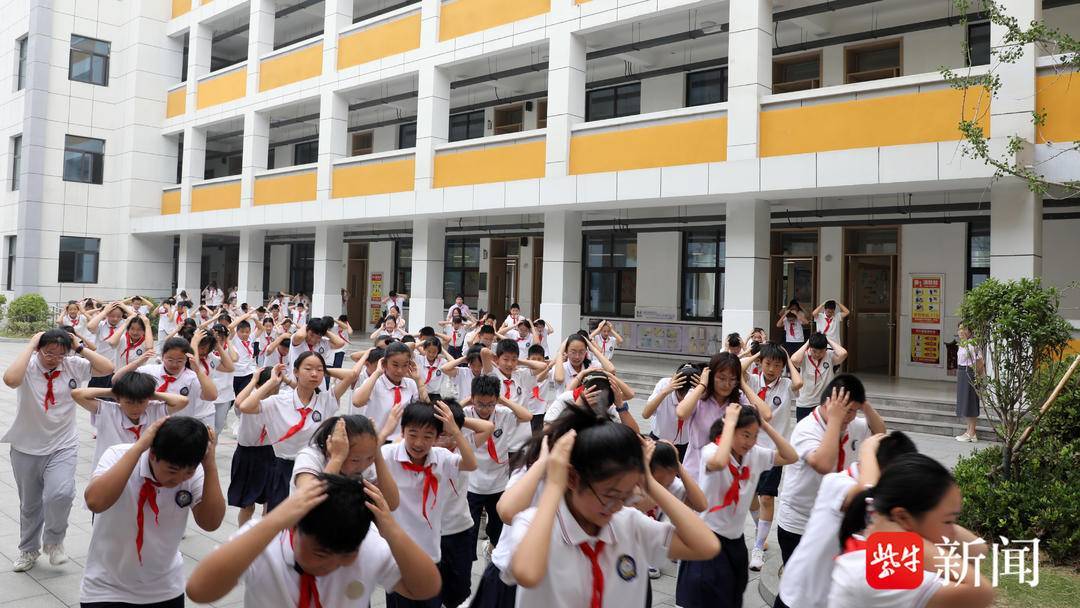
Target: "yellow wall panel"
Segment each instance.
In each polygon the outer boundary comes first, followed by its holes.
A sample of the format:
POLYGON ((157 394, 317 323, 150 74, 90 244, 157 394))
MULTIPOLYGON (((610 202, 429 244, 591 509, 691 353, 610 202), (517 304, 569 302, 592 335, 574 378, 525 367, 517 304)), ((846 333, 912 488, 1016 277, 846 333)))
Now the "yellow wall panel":
POLYGON ((170 118, 184 114, 186 111, 186 100, 187 90, 185 86, 171 91, 167 94, 166 117, 170 118))
POLYGON ((162 215, 179 213, 181 208, 181 193, 179 189, 163 191, 161 203, 161 213, 162 215))
POLYGON ((434 161, 435 170, 434 183, 435 187, 445 187, 536 178, 545 176, 546 144, 544 140, 532 142, 497 146, 481 149, 439 153, 434 161))
POLYGON ((241 186, 239 181, 225 183, 193 188, 192 193, 191 208, 192 212, 196 212, 240 208, 240 198, 241 186))
POLYGON ((1036 110, 1046 114, 1046 124, 1036 128, 1037 139, 1038 143, 1057 142, 1071 142, 1080 140, 1080 73, 1072 72, 1063 74, 1037 77, 1037 87, 1036 110))
POLYGON ((191 9, 192 0, 172 0, 172 10, 171 14, 172 18, 178 17, 190 11, 191 9))
POLYGON ((239 68, 225 74, 199 82, 198 84, 196 100, 197 109, 202 109, 244 97, 246 93, 247 73, 246 69, 239 68))
POLYGON ((444 41, 534 16, 548 13, 550 9, 550 0, 456 0, 442 5, 440 17, 440 40, 444 41))
POLYGON ((354 32, 339 39, 337 68, 341 69, 415 49, 420 46, 420 35, 421 21, 420 14, 416 13, 408 16, 354 32))
POLYGON ((323 46, 321 42, 291 52, 276 56, 260 62, 259 90, 264 91, 319 76, 322 72, 323 46))
POLYGON ((973 88, 966 91, 946 89, 774 110, 762 111, 760 122, 761 156, 765 157, 848 149, 960 140, 962 136, 958 129, 962 111, 968 117, 977 116, 985 132, 989 136, 989 102, 984 88, 973 88))
POLYGON ((256 177, 253 205, 268 205, 307 201, 313 201, 316 197, 316 183, 317 177, 314 170, 275 176, 256 177))
POLYGON ((415 158, 337 167, 333 171, 332 198, 339 198, 400 192, 413 190, 415 182, 415 158))
POLYGON ((726 161, 727 141, 727 117, 720 117, 590 134, 575 135, 571 140, 570 153, 570 174, 579 174, 726 161))

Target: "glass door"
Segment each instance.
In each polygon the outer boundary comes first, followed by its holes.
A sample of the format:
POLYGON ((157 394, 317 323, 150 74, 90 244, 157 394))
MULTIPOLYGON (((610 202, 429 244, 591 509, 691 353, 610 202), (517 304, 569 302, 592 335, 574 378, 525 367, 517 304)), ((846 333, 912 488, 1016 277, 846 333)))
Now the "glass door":
POLYGON ((816 269, 816 257, 772 256, 772 306, 769 331, 772 340, 780 342, 784 341, 783 330, 774 327, 776 318, 792 299, 798 299, 808 315, 815 305, 816 269))
POLYGON ((895 374, 896 316, 896 287, 897 255, 852 254, 847 256, 847 276, 848 290, 847 299, 851 312, 844 346, 849 350, 847 369, 854 372, 890 375, 895 374))

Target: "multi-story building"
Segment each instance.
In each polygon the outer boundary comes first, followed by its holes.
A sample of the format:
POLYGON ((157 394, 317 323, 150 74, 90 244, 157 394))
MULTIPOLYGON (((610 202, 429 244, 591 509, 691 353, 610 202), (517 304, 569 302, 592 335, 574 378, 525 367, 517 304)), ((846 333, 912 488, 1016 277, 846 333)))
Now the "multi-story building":
MULTIPOLYGON (((991 67, 990 50, 1003 34, 975 13, 962 23, 951 0, 201 0, 144 1, 27 0, 5 3, 0 84, 11 92, 3 102, 3 280, 9 293, 40 292, 52 303, 82 296, 165 295, 180 287, 194 295, 209 281, 238 288, 240 301, 255 302, 276 291, 312 293, 315 311, 348 313, 355 327, 369 327, 380 296, 393 289, 409 294, 410 325, 432 324, 458 293, 472 306, 504 313, 512 301, 555 326, 559 335, 600 318, 614 319, 632 350, 685 355, 716 351, 724 333, 774 326, 780 309, 795 297, 809 308, 831 297, 852 309, 844 329, 853 369, 928 379, 948 377, 947 351, 963 291, 987 277, 1041 276, 1058 286, 1080 278, 1080 201, 1042 198, 962 154, 958 121, 975 115, 999 151, 1010 134, 1031 142, 1020 154, 1053 179, 1080 179, 1080 156, 1052 142, 1080 140, 1080 82, 1049 49, 1030 48, 1017 64, 991 67), (998 95, 951 89, 939 68, 1001 75, 998 95), (1029 116, 1045 109, 1047 123, 1036 128, 1029 116)), ((1022 24, 1038 18, 1080 37, 1080 0, 999 0, 1022 24)), ((1080 292, 1067 292, 1062 312, 1080 320, 1080 292)))

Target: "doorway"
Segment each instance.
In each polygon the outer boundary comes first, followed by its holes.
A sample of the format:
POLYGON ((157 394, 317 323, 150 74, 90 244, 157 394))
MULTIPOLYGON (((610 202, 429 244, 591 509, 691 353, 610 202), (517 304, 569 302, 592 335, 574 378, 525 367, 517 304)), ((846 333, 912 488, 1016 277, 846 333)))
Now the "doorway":
POLYGON ((895 375, 898 316, 897 278, 898 264, 898 234, 895 228, 861 228, 845 230, 845 283, 847 287, 846 297, 851 314, 848 319, 845 348, 850 352, 846 368, 852 372, 895 375))
POLYGON ((818 233, 817 229, 805 230, 777 231, 772 233, 771 244, 770 325, 767 329, 772 341, 784 342, 783 330, 775 327, 775 322, 781 310, 785 309, 793 299, 797 299, 809 315, 816 304, 818 233))
POLYGON ((532 242, 532 249, 533 255, 532 264, 531 299, 532 303, 531 318, 536 319, 541 318, 540 307, 542 299, 543 257, 543 237, 530 237, 532 242))
POLYGON ((366 243, 349 245, 345 288, 349 296, 344 312, 348 315, 350 325, 356 330, 360 330, 362 334, 367 327, 367 295, 366 282, 368 262, 368 247, 366 243))
POLYGON ((493 238, 490 242, 490 266, 488 286, 489 292, 488 302, 491 314, 497 319, 503 319, 509 312, 511 304, 519 302, 520 242, 518 238, 493 238))

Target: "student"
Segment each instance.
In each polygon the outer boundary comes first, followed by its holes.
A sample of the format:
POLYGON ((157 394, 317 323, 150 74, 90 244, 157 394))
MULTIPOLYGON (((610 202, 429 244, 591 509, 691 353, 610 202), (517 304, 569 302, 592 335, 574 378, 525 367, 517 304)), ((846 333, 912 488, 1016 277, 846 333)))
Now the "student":
POLYGON ((87 318, 80 304, 77 300, 70 300, 66 305, 64 310, 59 316, 57 320, 57 325, 61 327, 67 326, 72 328, 75 332, 84 342, 91 338, 91 336, 87 329, 87 318))
POLYGON ((518 303, 515 302, 511 304, 509 313, 502 323, 499 329, 506 328, 513 328, 517 326, 522 318, 523 318, 520 311, 520 307, 518 303))
POLYGON ((537 377, 547 369, 546 363, 521 359, 518 345, 513 339, 503 339, 498 342, 494 353, 489 349, 485 349, 482 353, 486 362, 490 362, 493 366, 490 374, 498 380, 502 396, 506 399, 521 403, 532 393, 532 389, 537 383, 537 377))
POLYGON ((291 320, 298 328, 302 328, 307 325, 309 318, 304 302, 297 303, 295 308, 291 314, 291 320))
POLYGON ((377 433, 369 418, 358 415, 331 416, 322 422, 311 438, 308 445, 302 448, 297 455, 290 484, 290 494, 309 483, 317 483, 319 476, 324 473, 344 476, 356 480, 367 480, 376 484, 391 510, 396 510, 399 503, 398 490, 380 449, 385 442, 385 434, 377 433))
POLYGON ((548 338, 554 331, 554 327, 550 326, 542 319, 537 319, 533 324, 533 345, 539 345, 543 350, 545 360, 550 356, 550 352, 548 342, 548 338))
POLYGON ((741 337, 738 333, 731 333, 726 337, 725 344, 725 351, 735 355, 740 358, 744 350, 744 344, 741 337))
POLYGON ((32 569, 42 549, 50 556, 50 565, 59 565, 67 561, 63 546, 68 524, 68 517, 74 497, 78 442, 76 430, 76 404, 71 391, 87 383, 95 373, 103 377, 112 374, 113 364, 109 359, 83 346, 78 338, 62 329, 53 329, 33 336, 24 349, 4 372, 3 381, 7 386, 16 390, 16 411, 11 426, 0 441, 10 444, 10 459, 19 498, 20 518, 19 556, 12 567, 16 573, 32 569))
MULTIPOLYGON (((119 327, 124 315, 124 309, 119 302, 111 302, 87 321, 86 327, 88 332, 92 334, 96 352, 110 361, 115 362, 117 353, 115 347, 107 341, 117 334, 119 327)), ((112 379, 112 373, 105 375, 97 375, 91 378, 89 386, 94 388, 110 386, 112 379)))
POLYGON ((238 395, 249 383, 258 366, 257 359, 259 354, 257 341, 252 339, 252 327, 250 319, 255 313, 249 313, 239 318, 230 325, 232 336, 229 342, 231 351, 237 355, 234 365, 232 384, 233 395, 238 395))
POLYGON ((503 539, 511 554, 508 577, 519 585, 516 604, 520 608, 559 606, 641 606, 645 602, 648 584, 647 566, 665 559, 706 560, 716 555, 720 546, 698 515, 663 488, 651 474, 647 465, 652 449, 643 450, 641 438, 625 425, 613 424, 591 412, 572 412, 566 419, 577 422, 554 445, 546 463, 546 476, 537 506, 519 513, 503 539), (671 521, 659 522, 634 509, 622 509, 640 484, 671 521))
POLYGON ((721 352, 712 357, 699 376, 698 384, 686 394, 676 407, 676 414, 679 420, 683 421, 688 445, 684 462, 691 474, 700 484, 701 449, 714 439, 709 433, 714 422, 723 418, 727 405, 734 403, 756 406, 764 422, 771 420, 771 411, 757 395, 750 390, 742 373, 741 364, 737 357, 727 352, 721 352))
POLYGON ((833 379, 822 394, 820 406, 796 425, 791 441, 800 459, 785 471, 779 496, 779 507, 776 514, 777 536, 781 548, 782 558, 786 564, 803 533, 823 476, 828 473, 841 471, 857 459, 856 447, 871 435, 885 432, 884 422, 873 407, 867 402, 863 385, 854 375, 843 374, 833 379), (860 409, 865 417, 856 417, 860 409))
POLYGON ((428 393, 440 393, 444 378, 442 368, 449 358, 442 355, 443 351, 441 341, 436 337, 429 337, 419 344, 415 358, 420 374, 421 381, 428 393))
POLYGON ((791 356, 791 363, 798 368, 803 384, 796 401, 795 417, 797 422, 809 415, 820 403, 824 388, 828 385, 836 374, 836 370, 846 359, 848 352, 838 344, 831 341, 819 332, 811 335, 808 341, 791 356))
POLYGON ((597 347, 602 355, 610 361, 613 357, 617 345, 621 345, 624 341, 621 335, 616 332, 612 323, 607 320, 602 320, 594 331, 590 335, 590 339, 597 347))
POLYGON ((981 354, 977 351, 972 342, 972 332, 961 323, 958 327, 959 348, 957 355, 957 363, 958 367, 956 395, 956 416, 965 420, 966 428, 964 433, 956 437, 956 441, 973 443, 978 441, 976 427, 980 409, 980 403, 978 395, 974 387, 974 379, 985 372, 981 354))
POLYGON ((316 317, 308 322, 305 326, 301 327, 293 334, 290 342, 289 363, 293 362, 302 352, 315 352, 325 359, 336 349, 343 348, 346 342, 330 330, 333 328, 333 321, 323 317, 316 317))
POLYGON ((95 428, 96 444, 92 467, 96 467, 103 453, 113 445, 133 443, 139 439, 143 431, 156 421, 185 408, 189 402, 186 396, 156 392, 156 380, 151 376, 137 372, 131 372, 117 379, 111 388, 77 388, 72 391, 72 398, 91 414, 91 425, 95 428))
MULTIPOLYGON (((523 403, 532 415, 530 426, 524 434, 520 443, 524 445, 530 435, 542 429, 544 417, 546 413, 547 401, 551 392, 551 384, 546 381, 546 376, 550 371, 549 367, 537 377, 537 381, 528 397, 523 403)), ((534 343, 529 348, 527 359, 531 361, 547 364, 544 349, 541 345, 534 343)), ((526 430, 522 425, 521 430, 526 430)))
POLYGON ((793 299, 786 308, 781 309, 778 319, 774 325, 784 331, 784 347, 790 354, 794 354, 805 339, 803 326, 809 322, 797 300, 793 299))
MULTIPOLYGON (((773 343, 765 343, 751 360, 759 365, 760 374, 748 376, 748 385, 773 413, 770 423, 777 432, 786 439, 790 436, 795 398, 802 388, 803 380, 785 350, 773 343), (783 375, 785 370, 789 372, 789 378, 783 375)), ((764 564, 764 548, 774 517, 774 499, 778 494, 782 471, 778 465, 761 474, 754 495, 754 503, 751 507, 751 513, 758 527, 749 565, 751 571, 760 571, 764 564)), ((768 434, 758 434, 758 445, 769 450, 775 447, 768 434)))
POLYGON ((640 429, 629 409, 629 402, 634 396, 633 389, 616 377, 601 370, 583 370, 570 385, 570 389, 557 396, 548 407, 544 420, 545 425, 553 424, 561 416, 567 408, 574 406, 591 409, 599 415, 606 415, 611 421, 623 424, 640 434, 640 429))
MULTIPOLYGON (((654 479, 671 494, 690 508, 696 513, 701 513, 708 507, 704 493, 680 461, 677 449, 669 441, 655 441, 654 449, 649 466, 654 479)), ((665 521, 666 517, 656 502, 646 495, 642 495, 634 507, 657 521, 665 521)), ((658 564, 650 564, 648 571, 650 579, 658 579, 661 574, 658 564)), ((651 584, 646 606, 651 606, 651 584)))
POLYGON ((386 317, 380 325, 370 336, 370 339, 374 341, 384 334, 388 335, 397 340, 401 340, 405 336, 405 332, 399 328, 397 319, 392 317, 386 317))
POLYGON ((256 503, 264 505, 264 516, 275 463, 275 456, 267 430, 259 415, 244 414, 239 407, 253 392, 271 380, 272 368, 261 368, 252 378, 248 385, 238 394, 236 399, 239 422, 237 433, 237 446, 233 454, 230 470, 230 483, 227 491, 228 505, 239 508, 238 525, 242 526, 253 516, 256 503))
MULTIPOLYGON (((352 405, 371 420, 377 429, 382 429, 393 407, 399 405, 406 405, 416 400, 428 402, 428 392, 419 379, 419 371, 407 345, 397 342, 387 346, 383 357, 378 361, 375 371, 354 391, 352 405)), ((396 431, 391 437, 398 435, 396 431)))
POLYGON ((468 341, 470 345, 479 343, 481 345, 485 348, 492 348, 495 342, 497 335, 493 326, 489 324, 482 324, 475 333, 470 337, 468 341))
POLYGON ((575 377, 584 369, 600 368, 609 373, 615 373, 615 367, 599 350, 593 342, 579 333, 573 333, 561 345, 552 364, 550 375, 550 380, 553 392, 560 393, 566 390, 575 377))
POLYGON ((223 397, 229 397, 220 393, 222 386, 227 386, 231 393, 231 375, 223 377, 215 373, 219 368, 229 375, 234 368, 232 356, 223 350, 217 332, 200 329, 191 334, 184 332, 185 337, 190 335, 192 349, 196 355, 196 362, 193 367, 200 378, 206 377, 214 389, 195 402, 187 414, 200 420, 209 427, 214 428, 217 404, 223 397))
POLYGON ((368 606, 373 592, 378 586, 406 598, 428 598, 437 594, 440 586, 439 573, 431 559, 420 549, 404 527, 397 523, 377 486, 336 475, 322 474, 317 483, 307 484, 264 518, 247 524, 199 563, 188 580, 187 594, 192 601, 202 603, 216 602, 242 582, 245 606, 277 607, 282 606, 338 608, 368 606))
MULTIPOLYGON (((466 342, 466 336, 467 332, 465 327, 463 318, 458 315, 454 315, 449 322, 450 326, 447 335, 447 350, 452 358, 458 358, 462 356, 464 347, 466 342)), ((447 323, 442 321, 440 324, 447 323)))
POLYGON ((828 339, 836 343, 841 343, 840 329, 844 319, 851 313, 842 303, 830 299, 826 301, 813 310, 811 315, 815 323, 815 330, 820 333, 824 334, 828 339), (840 309, 838 314, 837 308, 840 309))
POLYGON ((523 359, 527 357, 529 347, 533 344, 533 337, 532 325, 528 319, 522 318, 517 322, 516 327, 509 329, 505 334, 505 338, 514 340, 517 344, 519 349, 519 358, 523 359))
POLYGON ((856 495, 864 489, 877 484, 881 471, 901 455, 918 452, 914 444, 903 432, 895 431, 887 435, 872 435, 859 446, 859 461, 850 465, 840 472, 827 473, 823 478, 802 538, 785 566, 774 608, 802 607, 809 608, 826 608, 833 564, 841 552, 837 540, 844 514, 856 495))
POLYGON ((191 345, 186 339, 179 337, 168 338, 163 346, 160 364, 147 364, 153 354, 146 352, 139 358, 116 372, 117 379, 130 371, 136 371, 151 375, 158 383, 156 392, 167 392, 187 397, 190 405, 177 414, 193 416, 196 401, 203 399, 216 400, 216 388, 212 380, 195 360, 191 345))
POLYGON ((486 370, 482 353, 483 346, 477 345, 470 347, 466 355, 445 363, 440 370, 456 384, 458 401, 464 401, 471 396, 472 388, 472 382, 474 378, 491 372, 492 368, 489 362, 486 370))
POLYGON ((106 342, 116 355, 114 363, 117 369, 126 366, 145 352, 154 352, 154 342, 149 333, 150 324, 146 317, 133 315, 125 318, 118 330, 106 342))
POLYGON ((979 560, 961 565, 954 560, 946 584, 935 570, 934 560, 926 559, 921 584, 913 589, 874 589, 868 583, 866 567, 868 548, 852 536, 859 531, 866 537, 879 532, 916 532, 924 541, 923 556, 934 555, 934 544, 949 538, 954 542, 971 542, 975 537, 954 523, 961 512, 961 493, 949 471, 933 459, 921 454, 909 454, 900 457, 883 471, 877 485, 855 496, 844 517, 838 541, 851 549, 838 557, 834 563, 827 605, 831 608, 861 608, 867 606, 886 608, 983 608, 994 604, 995 589, 979 580, 979 560))
POLYGON ((455 315, 464 319, 470 317, 470 309, 468 305, 464 303, 463 295, 459 294, 455 298, 455 303, 448 308, 446 319, 451 320, 455 315))
POLYGON ((225 513, 225 502, 221 492, 215 458, 214 440, 206 426, 190 417, 159 419, 147 429, 135 443, 111 446, 102 456, 85 491, 86 507, 95 515, 92 535, 80 592, 80 604, 85 608, 108 606, 150 606, 168 608, 184 606, 184 561, 179 549, 190 512, 201 529, 211 532, 219 528, 225 513))
POLYGON ((679 420, 676 411, 679 402, 685 397, 691 386, 698 385, 701 368, 692 364, 682 364, 671 377, 659 380, 644 407, 642 413, 644 420, 657 416, 649 436, 656 441, 669 441, 675 446, 681 459, 685 457, 688 437, 684 430, 685 421, 679 420))
POLYGON ((409 295, 404 293, 399 293, 392 289, 385 298, 382 299, 382 303, 388 310, 391 308, 397 308, 399 314, 403 310, 405 302, 409 297, 409 295))
MULTIPOLYGON (((442 518, 446 500, 440 500, 440 494, 450 491, 448 480, 456 477, 459 470, 476 471, 477 461, 472 449, 453 417, 451 409, 441 402, 431 405, 414 402, 405 407, 401 418, 402 442, 382 446, 383 455, 399 488, 400 505, 394 516, 406 531, 435 563, 441 560, 442 518), (442 432, 450 436, 458 449, 456 453, 434 445, 442 432)), ((438 599, 431 602, 411 602, 399 594, 388 592, 386 602, 388 608, 418 605, 438 607, 440 603, 438 599)))

